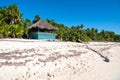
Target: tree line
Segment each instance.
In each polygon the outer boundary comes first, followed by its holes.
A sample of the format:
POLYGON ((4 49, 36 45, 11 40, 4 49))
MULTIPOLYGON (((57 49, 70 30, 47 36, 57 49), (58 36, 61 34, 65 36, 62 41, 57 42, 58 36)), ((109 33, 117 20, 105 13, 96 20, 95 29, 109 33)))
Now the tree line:
POLYGON ((53 20, 46 19, 47 22, 60 29, 57 31, 57 34, 56 38, 61 39, 65 41, 71 41, 75 42, 84 41, 86 42, 91 41, 107 41, 116 42, 120 42, 120 35, 115 34, 113 31, 107 31, 103 30, 100 32, 98 32, 98 29, 93 28, 89 29, 91 28, 84 29, 84 25, 83 24, 76 26, 68 27, 63 24, 59 24, 57 23, 53 20))
MULTIPOLYGON (((4 7, 0 8, 0 38, 29 38, 28 32, 27 28, 31 25, 35 23, 41 19, 40 16, 41 15, 35 15, 34 19, 32 22, 31 20, 27 18, 27 19, 22 18, 22 14, 19 9, 17 5, 14 4, 6 7, 4 7)), ((63 40, 64 41, 71 41, 75 42, 84 41, 105 41, 120 42, 120 35, 118 35, 111 31, 107 31, 103 30, 100 32, 98 32, 98 29, 93 28, 89 29, 91 28, 84 29, 84 25, 83 24, 76 26, 69 27, 64 25, 65 24, 59 24, 54 21, 55 20, 46 19, 46 21, 59 29, 60 30, 56 31, 52 32, 57 34, 56 38, 59 39, 63 40)))

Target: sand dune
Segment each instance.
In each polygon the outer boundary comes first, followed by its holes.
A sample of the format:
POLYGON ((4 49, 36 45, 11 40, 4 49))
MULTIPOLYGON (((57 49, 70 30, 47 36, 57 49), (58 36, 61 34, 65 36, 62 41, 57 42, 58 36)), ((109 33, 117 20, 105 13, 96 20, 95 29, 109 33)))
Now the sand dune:
POLYGON ((0 42, 0 80, 120 80, 120 43, 106 42, 91 42, 88 44, 79 43, 71 42, 62 42, 46 41, 18 39, 1 39, 0 42), (109 61, 104 60, 107 58, 109 61))

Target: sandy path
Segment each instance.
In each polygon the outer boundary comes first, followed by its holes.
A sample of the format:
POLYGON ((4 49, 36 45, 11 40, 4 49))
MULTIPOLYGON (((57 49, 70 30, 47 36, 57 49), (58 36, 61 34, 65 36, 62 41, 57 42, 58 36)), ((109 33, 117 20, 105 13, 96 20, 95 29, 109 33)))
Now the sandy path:
POLYGON ((120 64, 120 53, 119 55, 120 49, 120 44, 116 43, 110 43, 112 42, 107 43, 97 42, 92 42, 86 45, 85 44, 69 42, 57 42, 43 41, 33 40, 13 39, 4 39, 0 40, 0 80, 120 80, 120 68, 119 70, 120 64), (106 62, 102 60, 105 60, 97 53, 103 53, 101 54, 105 57, 107 56, 110 60, 110 62, 106 62), (89 49, 86 47, 89 47, 95 50, 95 51, 89 49))

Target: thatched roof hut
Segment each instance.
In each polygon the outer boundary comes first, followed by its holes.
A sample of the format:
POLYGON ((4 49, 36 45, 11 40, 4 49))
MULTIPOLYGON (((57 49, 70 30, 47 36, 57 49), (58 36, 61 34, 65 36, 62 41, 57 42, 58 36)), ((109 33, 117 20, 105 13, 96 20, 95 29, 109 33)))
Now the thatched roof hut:
POLYGON ((28 30, 35 28, 48 30, 58 30, 58 28, 56 28, 47 22, 42 20, 39 20, 39 21, 29 27, 28 26, 28 30))

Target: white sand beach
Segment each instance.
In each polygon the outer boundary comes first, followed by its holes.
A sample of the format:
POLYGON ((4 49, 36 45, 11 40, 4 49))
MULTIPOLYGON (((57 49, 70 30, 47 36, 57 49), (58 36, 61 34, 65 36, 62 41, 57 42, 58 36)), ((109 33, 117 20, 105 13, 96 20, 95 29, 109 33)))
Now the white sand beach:
POLYGON ((92 42, 85 44, 81 43, 69 42, 49 41, 30 40, 24 39, 0 39, 0 80, 120 80, 120 43, 106 42, 92 42), (105 58, 109 59, 107 62, 105 58))

